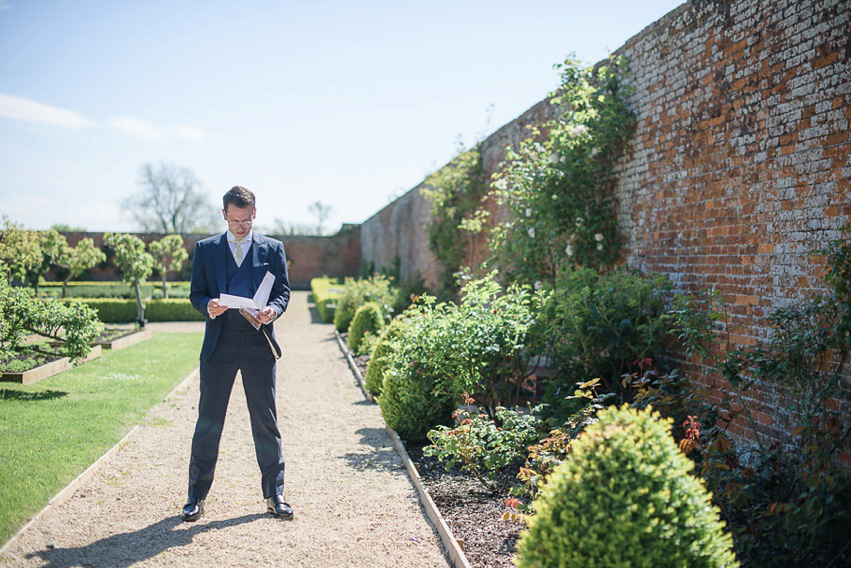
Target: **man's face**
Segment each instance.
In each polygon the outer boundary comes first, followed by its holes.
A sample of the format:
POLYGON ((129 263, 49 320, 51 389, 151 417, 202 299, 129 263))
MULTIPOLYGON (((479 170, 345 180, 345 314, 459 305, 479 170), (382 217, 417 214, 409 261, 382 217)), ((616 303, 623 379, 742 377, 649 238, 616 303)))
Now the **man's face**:
POLYGON ((251 229, 252 224, 256 214, 256 209, 252 207, 238 207, 233 204, 228 204, 227 209, 222 210, 223 216, 228 223, 231 232, 238 238, 243 238, 247 236, 251 229))

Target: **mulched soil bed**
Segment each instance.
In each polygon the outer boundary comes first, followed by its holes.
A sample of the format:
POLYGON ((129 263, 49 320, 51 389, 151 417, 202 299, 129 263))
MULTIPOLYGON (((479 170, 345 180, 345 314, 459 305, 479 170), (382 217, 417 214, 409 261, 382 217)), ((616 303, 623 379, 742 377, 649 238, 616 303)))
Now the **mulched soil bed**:
MULTIPOLYGON (((525 523, 502 521, 501 514, 514 511, 504 505, 507 494, 491 494, 477 481, 456 467, 447 472, 437 458, 423 456, 422 449, 427 444, 414 444, 405 442, 405 447, 425 486, 456 539, 460 541, 467 558, 474 568, 512 568, 516 542, 525 523)), ((497 480, 503 487, 509 487, 516 479, 518 467, 500 473, 497 480)), ((353 356, 353 360, 364 377, 369 360, 368 356, 353 356)), ((347 334, 343 332, 342 337, 348 347, 347 334)))
MULTIPOLYGON (((423 445, 405 443, 408 454, 415 465, 426 488, 456 539, 463 542, 463 549, 468 560, 476 568, 512 568, 516 541, 525 525, 520 522, 510 522, 500 519, 503 513, 513 511, 503 504, 509 496, 505 494, 493 495, 487 491, 476 481, 456 468, 447 472, 442 464, 435 458, 422 456, 423 445)), ((500 473, 499 480, 504 487, 516 479, 517 468, 500 473)))

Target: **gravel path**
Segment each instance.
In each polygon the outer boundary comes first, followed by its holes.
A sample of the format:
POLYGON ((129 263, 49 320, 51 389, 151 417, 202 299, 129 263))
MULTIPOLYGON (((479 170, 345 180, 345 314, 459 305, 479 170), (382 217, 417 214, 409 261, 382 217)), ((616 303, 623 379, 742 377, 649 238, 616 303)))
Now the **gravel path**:
MULTIPOLYGON (((187 566, 422 567, 450 567, 436 531, 428 522, 401 461, 385 431, 378 407, 366 402, 335 343, 332 326, 318 323, 315 308, 308 308, 306 292, 295 292, 288 312, 279 321, 277 330, 284 354, 278 366, 278 409, 286 464, 286 495, 296 514, 288 523, 265 514, 242 384, 235 385, 222 440, 217 476, 207 501, 205 517, 195 523, 182 523, 177 517, 185 498, 189 452, 198 396, 198 379, 189 382, 169 399, 153 409, 119 452, 110 457, 92 478, 65 503, 49 511, 25 533, 0 561, 1 566, 100 567, 158 566, 187 566)), ((161 332, 198 329, 197 324, 152 327, 161 332)))

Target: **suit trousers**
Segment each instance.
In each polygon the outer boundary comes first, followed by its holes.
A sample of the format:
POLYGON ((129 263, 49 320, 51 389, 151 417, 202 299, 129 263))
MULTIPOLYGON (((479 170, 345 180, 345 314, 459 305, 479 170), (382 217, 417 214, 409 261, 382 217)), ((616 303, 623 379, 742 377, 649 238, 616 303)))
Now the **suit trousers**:
POLYGON ((200 389, 199 414, 192 442, 189 470, 189 498, 205 499, 212 485, 227 408, 237 371, 241 371, 250 419, 257 461, 261 471, 263 498, 269 498, 284 492, 284 465, 276 408, 276 361, 263 334, 252 328, 245 331, 223 329, 211 359, 200 363, 200 389))

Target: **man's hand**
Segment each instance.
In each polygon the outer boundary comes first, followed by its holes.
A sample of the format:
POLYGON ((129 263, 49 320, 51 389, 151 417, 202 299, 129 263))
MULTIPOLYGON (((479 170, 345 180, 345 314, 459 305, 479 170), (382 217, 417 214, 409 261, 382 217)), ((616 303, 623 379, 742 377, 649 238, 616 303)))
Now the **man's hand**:
POLYGON ((218 299, 211 299, 207 306, 207 310, 210 317, 214 318, 226 312, 228 308, 225 306, 221 306, 218 299))
POLYGON ((277 313, 273 307, 267 306, 262 310, 258 316, 258 318, 261 322, 265 324, 273 321, 277 317, 277 313))

